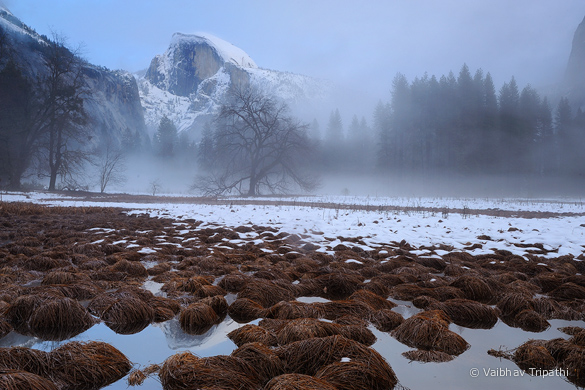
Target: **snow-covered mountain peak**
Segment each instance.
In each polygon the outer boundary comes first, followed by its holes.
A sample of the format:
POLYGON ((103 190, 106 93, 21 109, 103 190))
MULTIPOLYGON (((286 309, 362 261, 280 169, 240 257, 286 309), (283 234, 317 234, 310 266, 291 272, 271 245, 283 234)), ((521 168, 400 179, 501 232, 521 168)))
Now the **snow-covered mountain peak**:
POLYGON ((207 45, 214 49, 223 60, 225 62, 229 62, 244 68, 257 68, 256 64, 250 56, 245 51, 226 41, 207 33, 186 34, 180 33, 175 33, 172 38, 169 50, 170 49, 185 42, 202 44, 207 45))

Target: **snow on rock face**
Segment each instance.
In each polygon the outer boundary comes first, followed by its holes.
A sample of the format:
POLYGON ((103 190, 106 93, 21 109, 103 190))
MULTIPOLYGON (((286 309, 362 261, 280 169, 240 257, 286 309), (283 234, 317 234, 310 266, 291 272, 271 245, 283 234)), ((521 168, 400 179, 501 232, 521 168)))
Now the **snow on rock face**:
POLYGON ((198 140, 203 125, 217 112, 222 103, 226 101, 228 90, 233 86, 242 87, 253 86, 268 94, 282 99, 288 103, 296 103, 325 98, 330 85, 307 76, 258 68, 255 62, 241 49, 221 39, 208 34, 200 34, 192 35, 175 33, 167 50, 153 59, 144 76, 137 76, 146 123, 153 133, 164 114, 175 123, 180 132, 186 131, 192 139, 198 140))
POLYGON ((257 66, 250 56, 246 52, 230 43, 223 40, 210 34, 198 34, 192 35, 179 33, 175 33, 171 41, 171 47, 187 43, 206 45, 215 50, 220 56, 224 62, 230 62, 241 67, 248 68, 257 68, 257 66))

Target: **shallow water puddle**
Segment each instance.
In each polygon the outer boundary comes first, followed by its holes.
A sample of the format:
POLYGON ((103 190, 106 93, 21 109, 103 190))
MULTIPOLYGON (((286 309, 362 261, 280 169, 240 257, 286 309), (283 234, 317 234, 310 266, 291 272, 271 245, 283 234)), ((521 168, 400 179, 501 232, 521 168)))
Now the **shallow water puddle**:
MULTIPOLYGON (((402 386, 412 390, 428 388, 441 389, 492 389, 496 388, 533 389, 575 389, 574 385, 568 383, 564 377, 531 377, 528 373, 524 373, 511 361, 493 357, 487 354, 488 349, 513 349, 530 339, 541 339, 548 340, 559 337, 566 338, 570 337, 558 330, 559 327, 570 326, 585 327, 585 321, 550 320, 551 326, 547 331, 539 333, 530 333, 517 328, 512 328, 500 321, 490 330, 465 328, 451 324, 450 329, 459 334, 471 345, 470 349, 450 362, 444 363, 427 363, 411 362, 400 354, 412 349, 392 338, 389 333, 381 332, 372 326, 368 327, 377 336, 377 341, 372 347, 386 359, 395 372, 402 386)), ((214 326, 203 335, 189 335, 182 331, 177 318, 163 323, 150 325, 141 332, 131 335, 116 334, 103 323, 97 324, 85 332, 69 340, 60 342, 45 341, 12 333, 1 340, 0 347, 21 346, 50 351, 70 341, 105 341, 117 348, 126 355, 136 368, 143 368, 154 363, 160 364, 171 355, 188 350, 201 357, 220 355, 229 355, 237 346, 226 337, 228 333, 244 325, 233 321, 229 316, 221 323, 214 326)), ((138 389, 163 389, 156 375, 147 379, 138 389)), ((129 389, 126 377, 103 389, 111 390, 124 390, 129 389)), ((400 304, 393 310, 401 312, 406 318, 419 310, 400 304)), ((259 320, 250 322, 256 324, 259 320)))

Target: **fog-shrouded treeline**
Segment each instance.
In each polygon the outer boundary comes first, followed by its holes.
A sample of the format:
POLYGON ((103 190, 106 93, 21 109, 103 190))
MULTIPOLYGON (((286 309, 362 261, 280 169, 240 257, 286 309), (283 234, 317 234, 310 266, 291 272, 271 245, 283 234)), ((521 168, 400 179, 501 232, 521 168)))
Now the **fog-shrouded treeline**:
POLYGON ((371 130, 363 118, 361 122, 354 116, 345 136, 339 131, 339 112, 332 113, 320 146, 325 167, 342 167, 386 174, 411 175, 457 174, 462 175, 514 175, 579 177, 585 174, 585 162, 580 156, 585 140, 585 115, 580 109, 574 112, 568 99, 563 97, 552 102, 528 84, 521 89, 513 78, 497 89, 490 75, 479 69, 473 75, 465 64, 457 74, 449 73, 438 78, 426 74, 411 81, 401 74, 397 74, 392 82, 389 102, 379 102, 373 111, 371 130))

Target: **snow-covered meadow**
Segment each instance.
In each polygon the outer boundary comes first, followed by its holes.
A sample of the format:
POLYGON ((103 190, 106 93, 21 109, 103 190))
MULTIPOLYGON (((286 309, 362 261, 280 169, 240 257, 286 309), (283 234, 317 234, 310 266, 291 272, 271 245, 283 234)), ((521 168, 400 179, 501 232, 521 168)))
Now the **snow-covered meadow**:
POLYGON ((236 204, 237 198, 226 199, 222 204, 188 203, 134 203, 102 201, 47 193, 4 193, 2 201, 23 201, 49 205, 86 207, 91 206, 119 207, 129 209, 129 213, 147 213, 154 217, 172 218, 178 220, 192 219, 204 222, 198 227, 215 226, 235 227, 245 225, 271 226, 281 232, 303 235, 304 240, 319 246, 321 251, 327 251, 348 239, 359 238, 365 250, 403 241, 420 250, 419 255, 425 255, 425 246, 442 245, 474 254, 491 253, 496 250, 506 250, 521 256, 530 253, 551 257, 570 255, 578 258, 585 250, 585 207, 581 199, 551 199, 429 198, 334 196, 280 198, 246 198, 247 205, 236 204), (495 210, 508 216, 493 216, 495 210), (390 205, 396 209, 385 210, 390 205))

